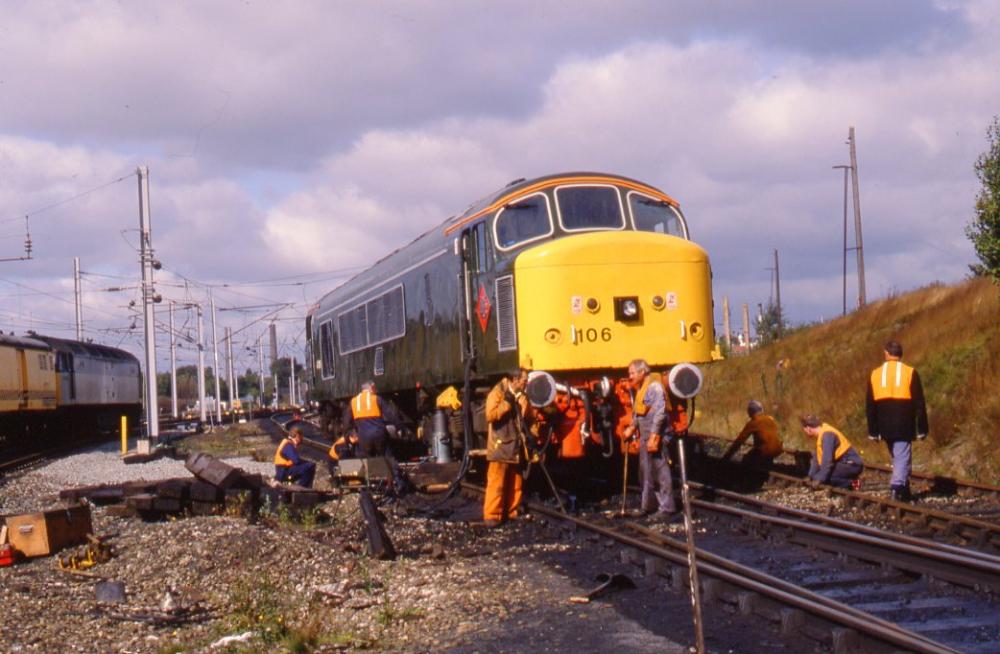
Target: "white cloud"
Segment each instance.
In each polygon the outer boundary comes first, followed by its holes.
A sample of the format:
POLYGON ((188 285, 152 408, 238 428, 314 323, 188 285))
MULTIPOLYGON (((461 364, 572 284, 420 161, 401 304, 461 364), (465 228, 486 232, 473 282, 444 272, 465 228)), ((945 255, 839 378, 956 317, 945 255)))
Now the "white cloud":
MULTIPOLYGON (((857 127, 869 294, 962 277, 972 254, 962 232, 976 187, 972 171, 1000 90, 995 68, 1000 13, 989 1, 961 5, 958 10, 927 3, 848 3, 829 8, 790 2, 763 13, 752 7, 721 12, 709 2, 663 8, 659 3, 628 2, 612 11, 602 3, 570 7, 387 3, 351 5, 303 2, 283 8, 241 3, 118 5, 9 3, 0 61, 0 204, 14 221, 0 224, 0 256, 20 250, 18 216, 131 174, 137 164, 150 165, 154 246, 167 269, 201 281, 253 280, 360 266, 379 258, 514 178, 587 168, 624 174, 655 184, 681 201, 695 236, 714 258, 716 292, 736 305, 767 299, 771 250, 781 250, 784 303, 795 320, 839 311, 842 177, 830 166, 845 162, 847 125, 857 127), (836 30, 845 20, 865 28, 836 30)), ((136 276, 137 191, 133 177, 32 218, 37 259, 0 270, 1 275, 63 294, 72 256, 79 253, 87 270, 126 277, 136 276)), ((288 299, 304 305, 337 282, 303 286, 219 290, 220 304, 288 299)), ((0 316, 47 310, 22 290, 15 306, 0 299, 0 316)), ((122 297, 105 294, 99 307, 119 313, 122 297)), ((226 314, 234 324, 254 317, 226 314)), ((67 321, 64 306, 50 311, 67 321)), ((302 328, 290 319, 287 334, 302 328)))

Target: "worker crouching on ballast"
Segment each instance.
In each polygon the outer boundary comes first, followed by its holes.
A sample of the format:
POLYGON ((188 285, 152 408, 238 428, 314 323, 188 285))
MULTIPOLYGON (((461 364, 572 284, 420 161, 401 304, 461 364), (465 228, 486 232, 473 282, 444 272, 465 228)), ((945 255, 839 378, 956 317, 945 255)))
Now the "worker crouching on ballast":
POLYGON ((802 430, 809 436, 815 439, 816 444, 809 473, 809 484, 814 487, 824 484, 842 488, 852 488, 863 470, 863 462, 859 454, 849 441, 839 430, 824 422, 814 415, 806 415, 801 418, 802 430))
POLYGON ((298 449, 302 441, 303 436, 301 431, 297 428, 293 428, 287 437, 282 440, 276 451, 274 459, 276 482, 291 482, 307 488, 311 488, 315 473, 315 463, 302 459, 299 455, 298 449))
POLYGON ((517 516, 522 496, 521 464, 523 460, 524 443, 527 436, 524 432, 528 409, 528 400, 525 394, 528 378, 528 371, 519 368, 511 371, 493 387, 486 400, 486 417, 488 424, 488 436, 486 458, 488 462, 486 489, 483 512, 484 524, 493 527, 517 516))
POLYGON ((399 427, 394 410, 378 396, 375 382, 370 380, 363 383, 360 392, 350 401, 350 410, 346 415, 348 421, 347 428, 348 432, 354 431, 357 435, 359 456, 370 457, 384 457, 390 466, 393 478, 393 489, 397 495, 402 495, 412 490, 412 486, 402 473, 389 445, 388 424, 393 424, 395 429, 399 427))
POLYGON ((362 456, 360 449, 358 436, 356 432, 352 431, 341 436, 334 441, 328 453, 328 467, 331 477, 336 477, 338 472, 338 465, 340 460, 359 458, 362 456))

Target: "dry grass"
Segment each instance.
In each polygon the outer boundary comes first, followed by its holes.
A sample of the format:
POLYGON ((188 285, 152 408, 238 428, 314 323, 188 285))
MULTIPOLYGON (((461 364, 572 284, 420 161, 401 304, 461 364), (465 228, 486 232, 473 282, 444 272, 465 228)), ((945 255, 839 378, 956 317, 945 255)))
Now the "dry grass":
POLYGON ((269 437, 260 430, 254 422, 232 425, 189 437, 184 442, 186 448, 195 452, 202 452, 218 456, 230 456, 253 455, 258 448, 264 447, 274 449, 269 437))
POLYGON ((915 466, 919 469, 996 483, 1000 477, 1000 455, 992 441, 992 431, 1000 422, 1000 291, 987 280, 973 279, 952 287, 938 284, 876 302, 851 315, 795 331, 783 340, 750 355, 712 364, 707 368, 706 388, 700 399, 701 416, 698 431, 735 435, 746 419, 744 409, 749 398, 760 399, 781 424, 786 446, 804 449, 809 446, 797 425, 797 416, 812 412, 842 429, 868 461, 887 463, 885 448, 867 441, 864 409, 865 385, 870 371, 882 361, 883 342, 892 338, 904 344, 904 360, 919 370, 928 402, 931 438, 915 446, 915 466), (781 359, 786 363, 780 371, 776 365, 781 359))

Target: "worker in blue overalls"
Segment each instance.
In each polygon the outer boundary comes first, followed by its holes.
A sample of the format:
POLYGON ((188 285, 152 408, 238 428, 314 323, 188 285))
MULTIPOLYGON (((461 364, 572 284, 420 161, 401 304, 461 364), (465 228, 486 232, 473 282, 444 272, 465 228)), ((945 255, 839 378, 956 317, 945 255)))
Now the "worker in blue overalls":
POLYGON ((297 428, 293 428, 289 433, 288 437, 284 438, 279 445, 274 457, 275 471, 275 479, 280 482, 291 482, 307 488, 311 488, 315 473, 315 463, 301 458, 298 451, 303 437, 302 432, 297 428))

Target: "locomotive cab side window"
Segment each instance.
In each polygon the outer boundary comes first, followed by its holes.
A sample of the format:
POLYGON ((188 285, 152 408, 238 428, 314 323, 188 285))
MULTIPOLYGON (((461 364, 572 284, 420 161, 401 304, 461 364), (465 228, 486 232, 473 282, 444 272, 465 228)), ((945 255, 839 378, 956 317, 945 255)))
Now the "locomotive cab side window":
POLYGON ((493 224, 495 242, 499 250, 509 250, 519 245, 546 237, 554 232, 547 196, 541 193, 536 193, 510 202, 500 209, 493 224))
POLYGON ((321 361, 321 373, 323 378, 330 378, 334 376, 335 372, 334 364, 335 365, 332 334, 333 328, 332 321, 327 321, 320 324, 320 336, 319 334, 321 361))
POLYGON ((653 232, 671 235, 687 239, 687 233, 686 225, 678 212, 669 202, 637 192, 630 192, 627 197, 635 229, 639 231, 653 232))
POLYGON ((618 230, 625 228, 625 218, 618 190, 614 186, 573 185, 558 187, 555 192, 560 225, 567 231, 605 230, 609 229, 618 230))

